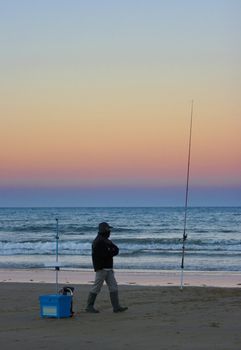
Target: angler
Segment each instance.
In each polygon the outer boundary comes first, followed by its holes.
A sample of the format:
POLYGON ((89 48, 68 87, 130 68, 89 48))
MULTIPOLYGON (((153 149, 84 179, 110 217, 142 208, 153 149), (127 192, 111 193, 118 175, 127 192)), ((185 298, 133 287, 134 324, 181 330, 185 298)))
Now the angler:
POLYGON ((119 302, 118 291, 118 287, 117 282, 114 275, 113 266, 113 257, 119 254, 119 248, 109 239, 112 227, 106 222, 101 222, 99 226, 98 234, 92 244, 92 258, 94 269, 96 273, 95 277, 95 281, 90 291, 87 303, 86 312, 95 313, 100 312, 94 308, 94 304, 97 296, 101 290, 101 289, 105 281, 109 289, 110 294, 110 298, 114 313, 116 313, 125 311, 129 308, 120 306, 119 302))

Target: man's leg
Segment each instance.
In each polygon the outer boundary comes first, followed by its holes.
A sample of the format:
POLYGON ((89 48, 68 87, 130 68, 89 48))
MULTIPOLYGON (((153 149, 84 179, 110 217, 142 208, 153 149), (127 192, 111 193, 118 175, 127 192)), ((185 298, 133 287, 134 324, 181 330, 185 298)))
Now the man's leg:
POLYGON ((108 271, 107 270, 107 275, 105 280, 108 286, 110 294, 110 298, 113 309, 113 312, 117 313, 118 312, 122 312, 127 310, 129 308, 125 307, 121 307, 119 303, 118 288, 118 286, 114 275, 114 271, 112 270, 108 271))
POLYGON ((93 285, 89 294, 87 303, 86 312, 95 313, 99 313, 99 311, 94 308, 94 305, 96 298, 100 291, 103 285, 106 275, 106 271, 102 270, 98 270, 100 271, 97 271, 95 277, 95 281, 93 285))

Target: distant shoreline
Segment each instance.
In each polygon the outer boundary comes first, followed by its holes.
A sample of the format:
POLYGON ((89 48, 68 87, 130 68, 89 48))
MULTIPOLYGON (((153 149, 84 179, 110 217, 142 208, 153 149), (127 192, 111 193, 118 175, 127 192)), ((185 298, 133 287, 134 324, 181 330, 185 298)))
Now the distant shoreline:
MULTIPOLYGON (((101 209, 121 208, 141 208, 139 209, 148 208, 168 208, 166 209, 173 208, 180 208, 180 209, 184 208, 184 205, 171 205, 167 206, 163 205, 155 206, 156 205, 138 206, 134 206, 136 205, 130 206, 1 206, 0 204, 0 209, 49 209, 47 208, 54 209, 83 209, 87 208, 93 209, 98 208, 96 209, 103 208, 101 209)), ((191 205, 187 207, 190 209, 201 208, 241 208, 241 205, 191 205)))

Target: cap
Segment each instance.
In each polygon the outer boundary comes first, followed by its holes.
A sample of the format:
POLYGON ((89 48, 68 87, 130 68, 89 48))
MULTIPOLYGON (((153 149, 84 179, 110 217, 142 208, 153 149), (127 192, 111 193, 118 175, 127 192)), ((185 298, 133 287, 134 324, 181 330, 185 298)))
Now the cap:
POLYGON ((103 222, 99 224, 99 233, 106 233, 104 232, 108 231, 114 227, 110 226, 107 222, 103 222))

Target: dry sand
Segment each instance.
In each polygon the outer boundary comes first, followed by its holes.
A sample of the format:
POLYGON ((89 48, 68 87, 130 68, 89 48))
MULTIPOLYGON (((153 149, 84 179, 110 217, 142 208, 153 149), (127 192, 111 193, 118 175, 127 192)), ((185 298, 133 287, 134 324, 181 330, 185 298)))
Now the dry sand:
POLYGON ((100 310, 100 314, 88 314, 84 312, 85 305, 90 285, 75 285, 74 304, 75 317, 66 319, 40 319, 38 296, 46 294, 52 294, 56 291, 54 284, 32 283, 12 283, 0 282, 0 346, 1 350, 16 349, 62 349, 113 350, 117 349, 150 350, 160 349, 195 350, 203 349, 214 350, 224 350, 241 349, 241 288, 186 287, 181 292, 178 287, 168 286, 151 286, 123 285, 119 286, 121 302, 129 307, 128 311, 118 314, 113 313, 110 304, 108 292, 105 285, 98 298, 95 306, 100 310))

